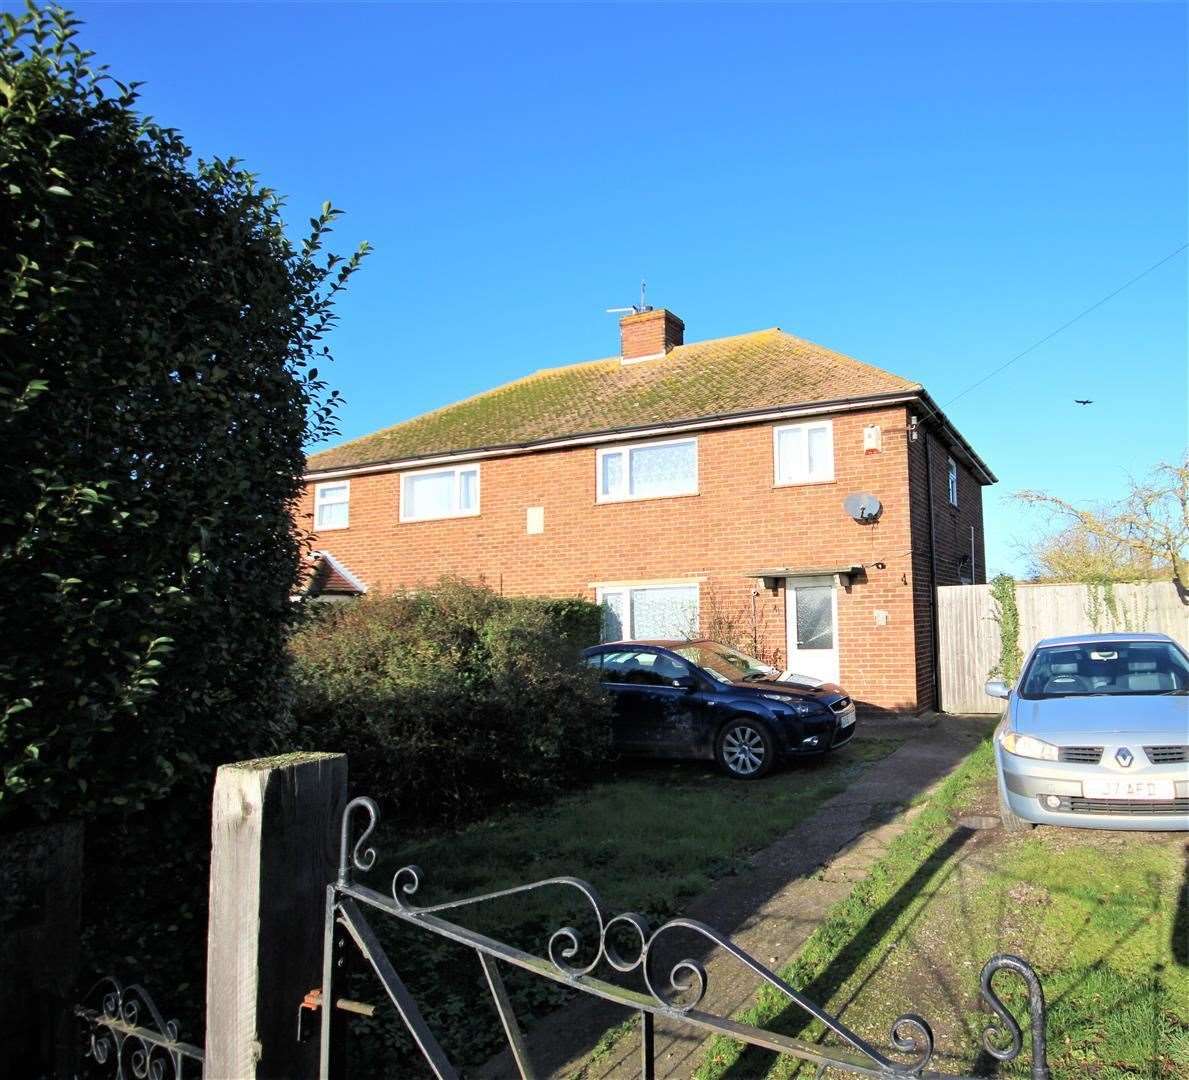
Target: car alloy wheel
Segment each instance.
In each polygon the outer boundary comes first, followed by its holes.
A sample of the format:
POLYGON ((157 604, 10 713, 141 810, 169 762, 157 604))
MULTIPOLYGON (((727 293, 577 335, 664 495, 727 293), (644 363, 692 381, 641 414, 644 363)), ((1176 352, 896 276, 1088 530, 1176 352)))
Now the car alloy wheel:
POLYGON ((736 724, 728 729, 722 738, 721 749, 721 759, 727 770, 735 775, 743 777, 751 777, 764 770, 768 757, 768 749, 763 735, 754 727, 748 724, 736 724))

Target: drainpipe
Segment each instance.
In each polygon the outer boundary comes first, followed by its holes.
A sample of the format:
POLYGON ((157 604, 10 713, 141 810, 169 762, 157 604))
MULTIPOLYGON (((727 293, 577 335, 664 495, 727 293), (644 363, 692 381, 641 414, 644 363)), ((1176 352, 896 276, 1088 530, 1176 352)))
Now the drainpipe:
POLYGON ((933 482, 933 474, 931 456, 931 433, 926 429, 924 435, 927 477, 926 494, 927 511, 929 522, 930 592, 931 674, 935 711, 941 711, 941 704, 939 669, 939 626, 937 606, 937 562, 934 521, 933 482))

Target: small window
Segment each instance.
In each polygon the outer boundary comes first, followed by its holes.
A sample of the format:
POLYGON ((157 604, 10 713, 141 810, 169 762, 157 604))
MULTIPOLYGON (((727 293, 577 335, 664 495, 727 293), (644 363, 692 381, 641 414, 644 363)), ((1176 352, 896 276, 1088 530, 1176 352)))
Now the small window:
POLYGON ((406 522, 478 515, 480 510, 479 493, 479 469, 477 465, 404 474, 401 479, 400 520, 406 522))
POLYGON ((349 522, 349 480, 340 482, 317 484, 315 488, 315 531, 323 531, 348 528, 349 522))
POLYGON ((597 590, 597 600, 603 609, 603 641, 630 639, 686 639, 697 633, 699 621, 699 589, 697 585, 651 586, 636 588, 607 588, 597 590))
POLYGON ((947 458, 947 485, 948 499, 951 505, 958 506, 958 468, 956 463, 952 457, 947 458))
POLYGON ((833 430, 832 421, 826 420, 775 427, 774 435, 775 484, 785 485, 832 481, 834 476, 833 430))
POLYGON ((835 599, 833 586, 808 585, 796 587, 795 592, 796 641, 799 650, 830 650, 834 648, 835 622, 836 617, 834 609, 835 599))
POLYGON ((597 502, 607 502, 634 500, 696 494, 698 489, 697 439, 684 439, 649 443, 611 449, 601 449, 596 453, 597 475, 597 502))

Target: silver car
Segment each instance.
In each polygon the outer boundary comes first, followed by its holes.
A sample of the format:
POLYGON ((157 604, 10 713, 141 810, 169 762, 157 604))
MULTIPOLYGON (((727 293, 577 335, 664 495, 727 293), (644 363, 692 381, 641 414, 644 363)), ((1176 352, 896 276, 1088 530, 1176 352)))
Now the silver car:
POLYGON ((1042 639, 1029 654, 1017 687, 996 679, 986 684, 986 693, 1008 701, 994 737, 1001 814, 1005 827, 1014 831, 1038 824, 1125 830, 1189 830, 1189 656, 1172 638, 1162 634, 1115 633, 1042 639))

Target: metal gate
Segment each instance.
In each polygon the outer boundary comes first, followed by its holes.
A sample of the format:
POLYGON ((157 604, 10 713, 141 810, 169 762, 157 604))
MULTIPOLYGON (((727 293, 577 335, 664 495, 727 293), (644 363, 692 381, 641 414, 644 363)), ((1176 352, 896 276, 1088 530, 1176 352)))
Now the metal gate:
MULTIPOLYGON (((720 1035, 812 1064, 819 1079, 827 1070, 855 1076, 933 1080, 974 1080, 928 1070, 934 1049, 933 1032, 924 1017, 908 1012, 891 1024, 888 1052, 876 1047, 710 926, 695 920, 677 917, 654 929, 636 912, 608 916, 593 886, 575 877, 557 877, 425 907, 412 902, 424 877, 417 865, 397 870, 386 894, 354 879, 374 867, 377 852, 366 844, 380 817, 375 801, 362 796, 347 803, 340 818, 337 878, 325 888, 321 989, 309 992, 298 1006, 293 1038, 300 1041, 313 1033, 313 1017, 320 1016, 319 1076, 329 1080, 334 1035, 343 1028, 328 1019, 328 1005, 371 1014, 372 1007, 340 998, 335 985, 346 937, 351 940, 379 980, 433 1075, 443 1080, 459 1077, 378 939, 367 917, 376 912, 472 949, 484 975, 520 1078, 534 1077, 529 1054, 500 971, 503 964, 635 1012, 641 1025, 640 1075, 648 1080, 655 1075, 655 1020, 658 1016, 707 1035, 720 1035), (834 1044, 807 1042, 701 1009, 710 982, 705 964, 684 952, 687 941, 742 965, 834 1035, 834 1044), (562 926, 547 939, 542 956, 527 952, 452 922, 447 913, 545 889, 566 890, 579 902, 595 932, 586 938, 575 926, 562 926), (630 976, 638 989, 608 980, 630 976)), ((119 1079, 176 1080, 200 1073, 203 1050, 179 1040, 176 1022, 165 1020, 143 988, 103 979, 76 1013, 89 1028, 89 1058, 119 1079)), ((987 1054, 1002 1063, 1014 1061, 1024 1051, 1024 1033, 992 985, 999 972, 1019 979, 1028 990, 1032 1079, 1051 1080, 1046 1058, 1046 1006, 1041 983, 1032 968, 1019 957, 1000 953, 988 960, 981 973, 981 996, 995 1016, 982 1035, 987 1054)))
POLYGON ((75 1014, 84 1024, 88 1033, 87 1056, 101 1066, 107 1066, 117 1080, 181 1080, 202 1075, 201 1067, 204 1056, 202 1049, 178 1039, 178 1026, 175 1020, 166 1021, 147 991, 139 985, 124 986, 111 976, 100 979, 75 1009, 75 1014), (187 1062, 194 1062, 194 1067, 187 1069, 187 1062))
MULTIPOLYGON (((856 1076, 973 1080, 927 1070, 935 1044, 929 1023, 919 1015, 907 1012, 893 1023, 888 1037, 897 1058, 883 1053, 707 924, 677 917, 652 930, 641 915, 629 912, 608 917, 593 886, 574 877, 557 877, 421 908, 412 902, 424 874, 413 864, 397 870, 387 895, 354 880, 353 872, 367 873, 376 862, 376 849, 365 846, 380 817, 374 800, 360 796, 346 805, 341 822, 338 877, 326 892, 321 1003, 335 1001, 335 938, 340 926, 372 968, 434 1075, 444 1080, 459 1077, 377 939, 364 911, 378 912, 473 949, 484 974, 520 1077, 534 1077, 526 1045, 500 973, 500 964, 510 965, 588 995, 613 1002, 640 1015, 641 1076, 649 1080, 655 1073, 654 1021, 658 1015, 708 1034, 718 1034, 815 1064, 819 1078, 828 1069, 856 1076), (693 935, 746 967, 829 1030, 843 1045, 836 1047, 802 1041, 698 1009, 709 987, 706 967, 697 959, 682 959, 662 966, 657 963, 658 943, 680 931, 693 935), (585 949, 580 931, 571 926, 561 927, 548 938, 543 957, 523 951, 449 921, 445 913, 520 894, 556 888, 574 890, 589 909, 598 934, 585 949), (600 969, 638 976, 643 990, 634 990, 597 976, 600 969), (367 818, 355 842, 360 818, 367 818)), ((1004 1064, 1022 1053, 1024 1034, 992 985, 1000 971, 1019 977, 1028 988, 1033 1080, 1050 1080, 1046 1056, 1046 1008, 1041 982, 1031 966, 1017 956, 998 954, 988 961, 981 972, 981 996, 995 1016, 982 1037, 987 1053, 1004 1064)), ((321 1080, 329 1077, 332 1029, 323 1009, 320 1055, 321 1080)))

